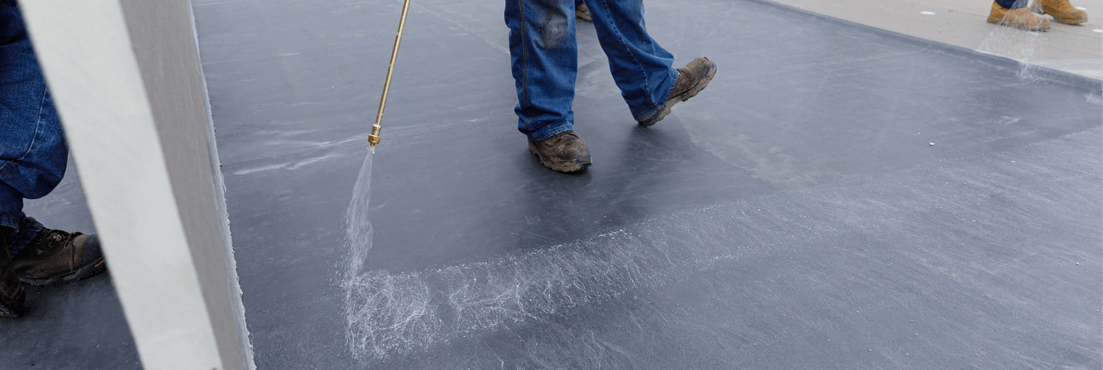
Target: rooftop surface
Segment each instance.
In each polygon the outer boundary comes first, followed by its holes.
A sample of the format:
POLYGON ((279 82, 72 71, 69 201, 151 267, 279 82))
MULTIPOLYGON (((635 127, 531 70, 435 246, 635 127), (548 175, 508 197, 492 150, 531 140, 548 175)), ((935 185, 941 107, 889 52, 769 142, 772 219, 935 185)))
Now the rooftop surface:
MULTIPOLYGON (((1100 80, 925 37, 834 18, 830 8, 810 11, 762 0, 646 1, 648 29, 682 64, 698 56, 710 57, 720 70, 707 89, 650 129, 636 126, 611 77, 591 24, 578 23, 579 73, 575 103, 576 130, 589 146, 596 164, 577 176, 550 172, 528 153, 511 108, 516 103, 500 3, 440 0, 413 2, 373 166, 371 204, 374 243, 354 284, 349 284, 344 217, 366 150, 401 3, 192 0, 226 183, 234 247, 257 364, 261 369, 655 368, 1098 368, 1103 365, 1103 247, 1103 107, 1100 80)), ((30 289, 31 314, 5 322, 0 369, 140 368, 107 273, 69 286, 30 289)), ((28 213, 54 228, 93 230, 76 177, 69 176, 52 196, 28 204, 28 213)), ((973 20, 966 23, 987 35, 1055 40, 1063 31, 1034 35, 973 20)))

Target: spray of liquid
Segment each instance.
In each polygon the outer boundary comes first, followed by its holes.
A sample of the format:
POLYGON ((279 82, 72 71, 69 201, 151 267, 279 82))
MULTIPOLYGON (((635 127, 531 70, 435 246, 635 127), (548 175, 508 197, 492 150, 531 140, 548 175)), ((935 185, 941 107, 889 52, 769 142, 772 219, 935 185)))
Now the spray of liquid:
POLYGON ((344 263, 344 267, 346 275, 342 284, 346 294, 346 301, 350 301, 354 292, 352 288, 357 277, 361 274, 363 265, 368 253, 372 247, 373 228, 370 222, 369 211, 371 175, 374 151, 374 146, 368 151, 353 189, 353 193, 345 217, 345 246, 349 254, 344 263))
MULTIPOLYGON (((345 293, 344 312, 346 320, 351 328, 359 315, 356 302, 362 300, 361 296, 363 289, 357 287, 363 284, 363 267, 368 254, 372 247, 373 228, 370 222, 370 204, 371 176, 373 164, 374 146, 369 149, 353 188, 352 196, 345 217, 345 249, 348 254, 342 264, 345 275, 340 284, 345 293)), ((347 329, 346 333, 349 343, 355 343, 354 331, 347 329)))
POLYGON ((994 27, 986 38, 977 49, 982 52, 1004 56, 1021 62, 1020 66, 1019 77, 1025 80, 1030 80, 1035 78, 1033 71, 1036 55, 1044 54, 1048 38, 1047 34, 1039 31, 1025 31, 1008 25, 1003 20, 1002 27, 994 27))
POLYGON ((395 343, 396 338, 423 343, 433 343, 424 337, 433 335, 435 330, 414 325, 416 330, 388 330, 384 327, 389 323, 415 321, 426 313, 428 305, 428 290, 417 285, 409 286, 398 286, 394 284, 380 283, 380 276, 389 276, 386 271, 366 271, 364 265, 372 246, 373 229, 370 220, 370 187, 374 147, 367 154, 354 187, 352 197, 346 213, 345 245, 348 255, 342 264, 345 274, 340 284, 345 293, 344 313, 347 324, 346 340, 354 357, 362 361, 368 358, 382 358, 396 348, 407 348, 402 341, 395 343))

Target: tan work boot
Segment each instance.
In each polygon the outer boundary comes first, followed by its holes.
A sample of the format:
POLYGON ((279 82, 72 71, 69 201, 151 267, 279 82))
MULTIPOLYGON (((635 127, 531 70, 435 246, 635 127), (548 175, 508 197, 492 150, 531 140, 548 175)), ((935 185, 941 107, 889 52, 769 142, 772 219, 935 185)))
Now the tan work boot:
POLYGON ((568 173, 580 171, 591 165, 591 156, 587 146, 572 130, 561 133, 550 138, 539 142, 529 142, 529 151, 539 157, 540 161, 544 166, 557 172, 568 173))
POLYGON ((103 271, 106 267, 103 253, 97 236, 43 228, 31 241, 28 245, 12 258, 12 266, 21 281, 37 286, 67 283, 86 278, 103 271))
POLYGON ((664 118, 669 114, 671 109, 676 103, 688 100, 696 95, 705 88, 714 76, 717 69, 716 65, 707 58, 702 57, 695 59, 683 67, 677 69, 678 76, 675 82, 675 86, 667 100, 661 107, 654 112, 638 120, 640 126, 649 126, 653 125, 664 118))
POLYGON ((1045 30, 1050 28, 1050 24, 1049 20, 1035 15, 1029 9, 1025 8, 1010 9, 1004 8, 994 1, 992 7, 989 17, 986 19, 989 23, 1002 25, 1025 30, 1036 31, 1045 30))
POLYGON ((577 4, 576 9, 576 17, 587 22, 592 22, 589 10, 585 3, 580 3, 582 4, 577 4))
POLYGON ((1069 0, 1035 0, 1030 7, 1033 12, 1040 14, 1048 14, 1052 16, 1054 20, 1060 23, 1072 25, 1087 22, 1087 16, 1085 12, 1076 8, 1070 4, 1069 0))

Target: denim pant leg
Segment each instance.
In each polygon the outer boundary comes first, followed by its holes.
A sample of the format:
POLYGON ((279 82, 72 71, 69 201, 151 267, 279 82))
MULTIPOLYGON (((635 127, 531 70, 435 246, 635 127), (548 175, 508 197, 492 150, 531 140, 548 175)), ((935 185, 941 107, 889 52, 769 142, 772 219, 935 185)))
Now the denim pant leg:
POLYGON ((661 47, 647 32, 644 20, 644 6, 642 0, 585 0, 590 12, 599 41, 609 60, 612 75, 632 113, 634 118, 638 121, 659 109, 669 96, 677 77, 676 69, 672 67, 674 56, 661 47))
POLYGON ((995 0, 1001 7, 1009 9, 1013 9, 1025 7, 1028 5, 1028 0, 995 0))
POLYGON ((24 197, 32 199, 44 196, 54 189, 61 180, 66 168, 68 151, 60 124, 19 12, 13 1, 0 1, 0 226, 14 230, 8 237, 9 245, 17 252, 42 226, 31 218, 26 218, 22 211, 24 197))
POLYGON ((575 33, 574 0, 506 0, 505 21, 510 30, 509 41, 512 68, 518 99, 515 111, 518 117, 518 129, 532 141, 540 141, 573 129, 573 113, 571 106, 573 102, 575 81, 577 70, 577 47, 575 33))

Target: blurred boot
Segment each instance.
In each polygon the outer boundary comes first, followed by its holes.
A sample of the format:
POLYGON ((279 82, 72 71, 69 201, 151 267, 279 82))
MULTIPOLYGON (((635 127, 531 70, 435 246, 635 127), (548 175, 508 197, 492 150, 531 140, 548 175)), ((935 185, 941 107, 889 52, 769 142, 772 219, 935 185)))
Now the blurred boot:
POLYGON ((0 237, 0 317, 17 317, 24 313, 25 293, 13 268, 9 248, 5 238, 0 237))
POLYGON ((1050 24, 1049 20, 1035 15, 1026 8, 1009 9, 1001 7, 998 3, 994 2, 989 16, 987 20, 989 23, 1003 25, 1019 29, 1035 31, 1045 30, 1050 28, 1050 24))
POLYGON ((1036 0, 1030 7, 1033 12, 1040 14, 1048 14, 1052 16, 1056 22, 1072 25, 1087 22, 1087 13, 1076 8, 1070 4, 1069 0, 1036 0))
POLYGON ((72 233, 44 228, 12 259, 12 265, 18 276, 22 281, 35 286, 63 284, 89 277, 105 270, 105 261, 97 235, 84 234, 79 232, 72 233))
POLYGON ((577 3, 576 6, 576 17, 587 22, 592 22, 592 21, 588 7, 583 3, 577 3))

